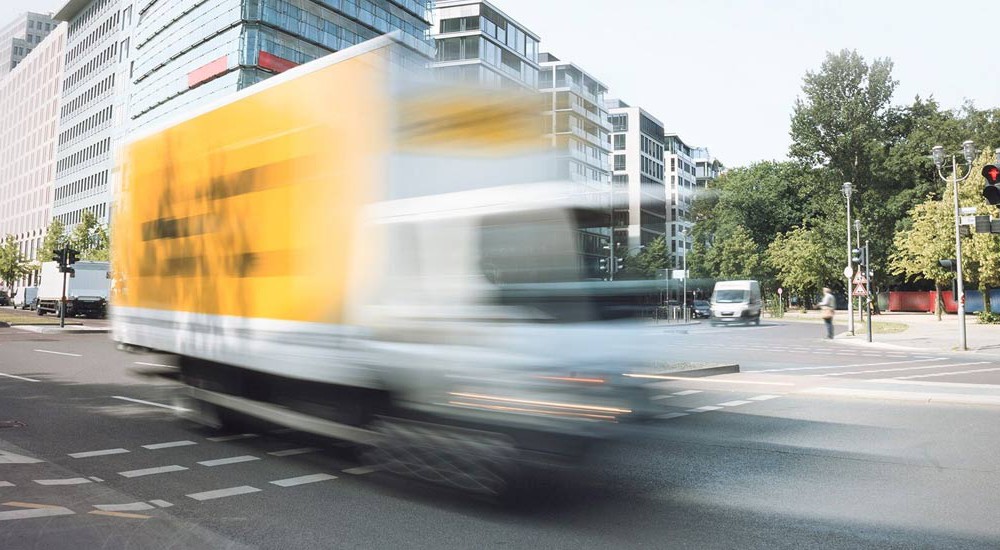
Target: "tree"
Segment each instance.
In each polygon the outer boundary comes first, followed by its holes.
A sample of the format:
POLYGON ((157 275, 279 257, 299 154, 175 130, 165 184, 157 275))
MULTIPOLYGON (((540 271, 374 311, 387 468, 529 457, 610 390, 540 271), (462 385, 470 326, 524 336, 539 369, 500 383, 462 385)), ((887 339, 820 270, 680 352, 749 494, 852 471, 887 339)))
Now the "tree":
POLYGON ((68 239, 70 246, 80 252, 81 259, 86 260, 106 261, 110 258, 108 233, 106 227, 100 223, 92 212, 85 210, 80 221, 73 229, 68 239))
POLYGON ((911 226, 897 231, 893 240, 894 250, 890 256, 889 269, 891 273, 902 276, 906 279, 926 279, 934 282, 937 297, 935 309, 937 317, 941 319, 943 305, 940 297, 942 287, 954 279, 954 273, 941 267, 938 260, 953 258, 955 253, 953 206, 941 200, 929 199, 910 210, 911 226))
POLYGON ((806 298, 816 294, 825 286, 836 287, 835 281, 840 281, 842 277, 837 267, 842 261, 839 257, 840 248, 832 245, 830 236, 820 228, 811 228, 797 227, 790 231, 777 236, 767 249, 767 263, 775 270, 777 278, 784 287, 806 298))
POLYGON ((661 236, 653 240, 642 249, 639 254, 624 257, 624 267, 620 279, 653 279, 657 277, 657 272, 668 268, 672 256, 667 250, 665 238, 661 236))
POLYGON ((0 279, 9 291, 13 291, 18 280, 29 272, 26 259, 21 252, 15 237, 11 234, 8 234, 0 246, 0 279))
POLYGON ((68 239, 65 233, 65 225, 58 219, 53 219, 50 224, 44 237, 41 245, 36 254, 36 261, 43 262, 51 261, 56 251, 62 248, 68 244, 68 239))

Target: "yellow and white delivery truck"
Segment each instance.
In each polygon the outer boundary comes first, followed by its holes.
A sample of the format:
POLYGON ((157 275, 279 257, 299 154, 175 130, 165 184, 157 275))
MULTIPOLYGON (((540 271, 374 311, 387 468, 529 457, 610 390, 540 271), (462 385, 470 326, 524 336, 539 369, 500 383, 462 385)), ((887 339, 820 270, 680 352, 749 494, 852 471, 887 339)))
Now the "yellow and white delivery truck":
POLYGON ((198 419, 217 424, 248 416, 359 444, 379 466, 475 491, 498 492, 523 464, 572 462, 642 409, 644 392, 625 374, 642 341, 630 325, 603 322, 602 305, 582 278, 580 227, 607 224, 606 213, 570 183, 552 181, 553 157, 544 133, 538 95, 443 85, 400 68, 407 51, 388 36, 304 64, 170 123, 138 133, 123 147, 120 189, 114 224, 112 303, 113 337, 125 348, 173 353, 198 419))

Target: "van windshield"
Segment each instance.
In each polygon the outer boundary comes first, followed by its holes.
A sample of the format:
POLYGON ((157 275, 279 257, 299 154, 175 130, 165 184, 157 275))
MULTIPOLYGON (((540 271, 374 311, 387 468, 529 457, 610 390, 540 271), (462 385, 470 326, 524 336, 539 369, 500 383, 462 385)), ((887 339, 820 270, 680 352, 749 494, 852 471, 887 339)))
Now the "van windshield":
POLYGON ((713 298, 714 302, 719 303, 738 303, 747 302, 748 292, 744 290, 717 290, 713 298))

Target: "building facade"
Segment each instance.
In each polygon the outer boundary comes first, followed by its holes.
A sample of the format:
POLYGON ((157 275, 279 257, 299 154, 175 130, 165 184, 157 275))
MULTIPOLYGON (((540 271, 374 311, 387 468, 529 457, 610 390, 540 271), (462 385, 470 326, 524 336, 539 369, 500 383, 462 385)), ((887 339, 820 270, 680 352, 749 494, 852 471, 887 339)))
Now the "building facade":
POLYGON ((19 16, 13 21, 0 29, 0 78, 4 77, 11 71, 56 28, 58 22, 53 19, 51 14, 28 12, 19 16))
POLYGON ((720 177, 725 170, 724 164, 712 155, 707 147, 694 148, 692 155, 695 163, 696 180, 698 189, 703 190, 710 187, 714 181, 720 177))
MULTIPOLYGON (((0 239, 9 234, 14 235, 24 256, 31 260, 48 261, 36 256, 51 217, 51 207, 56 158, 60 100, 66 38, 66 25, 57 26, 40 42, 35 45, 31 54, 0 79, 0 192, 0 239)), ((22 284, 35 284, 37 273, 33 273, 22 284)))
POLYGON ((130 53, 130 29, 136 15, 132 0, 70 0, 56 13, 55 18, 68 24, 55 183, 52 214, 69 228, 80 222, 85 212, 90 211, 101 223, 108 223, 111 210, 115 147, 124 134, 124 114, 128 61, 130 53))
POLYGON ((640 248, 665 235, 668 216, 665 185, 664 150, 664 128, 662 122, 641 108, 631 106, 619 100, 611 100, 607 104, 611 129, 611 146, 612 150, 611 175, 616 210, 614 216, 614 243, 617 257, 636 254, 640 248))
POLYGON ((539 37, 490 3, 484 0, 437 0, 433 12, 431 33, 436 45, 435 69, 445 78, 497 87, 521 87, 531 90, 537 90, 539 71, 539 37))
POLYGON ((433 55, 433 44, 428 37, 431 13, 427 2, 415 0, 219 0, 208 2, 193 0, 138 0, 137 5, 138 20, 134 32, 134 58, 130 72, 132 83, 129 108, 131 132, 227 94, 237 91, 290 68, 396 30, 404 44, 429 58, 433 55))
POLYGON ((669 211, 668 224, 669 228, 668 245, 673 256, 674 268, 681 269, 684 264, 684 257, 690 252, 693 241, 691 235, 693 224, 691 213, 694 198, 698 190, 694 149, 688 145, 676 134, 668 134, 664 137, 669 177, 667 187, 669 211))

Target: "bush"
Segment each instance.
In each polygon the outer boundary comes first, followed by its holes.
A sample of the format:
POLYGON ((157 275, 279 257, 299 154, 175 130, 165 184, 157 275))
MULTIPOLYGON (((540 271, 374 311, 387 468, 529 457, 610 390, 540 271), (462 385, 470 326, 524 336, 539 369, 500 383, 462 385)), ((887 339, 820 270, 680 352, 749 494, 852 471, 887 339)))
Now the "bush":
POLYGON ((1000 324, 1000 313, 992 312, 988 313, 984 312, 977 313, 978 321, 981 324, 1000 324))

